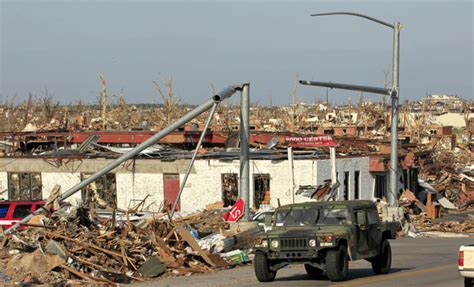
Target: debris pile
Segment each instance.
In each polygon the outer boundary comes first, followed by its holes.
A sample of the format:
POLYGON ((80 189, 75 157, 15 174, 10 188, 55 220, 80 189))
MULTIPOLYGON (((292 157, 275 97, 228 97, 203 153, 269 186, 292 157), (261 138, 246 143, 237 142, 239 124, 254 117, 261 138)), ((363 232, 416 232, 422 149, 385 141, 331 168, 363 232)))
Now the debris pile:
POLYGON ((330 199, 334 200, 337 192, 337 188, 341 185, 338 181, 332 185, 331 179, 323 180, 323 184, 317 186, 311 185, 300 185, 298 190, 296 192, 297 195, 300 195, 320 201, 329 201, 330 199))
POLYGON ((423 169, 421 176, 423 178, 439 193, 443 195, 460 209, 466 209, 470 204, 474 203, 474 165, 472 164, 474 161, 474 155, 470 150, 466 149, 455 148, 453 151, 449 151, 442 149, 440 149, 434 152, 433 159, 434 163, 428 167, 423 169))
POLYGON ((436 231, 456 233, 469 233, 474 232, 474 225, 472 219, 468 219, 460 221, 441 221, 437 222, 432 220, 421 217, 419 217, 415 223, 416 226, 418 226, 418 230, 422 232, 431 231, 436 231))
POLYGON ((208 210, 175 220, 169 220, 167 214, 162 213, 132 221, 128 213, 124 220, 116 220, 118 216, 105 219, 94 215, 94 211, 82 206, 77 208, 69 206, 60 209, 49 217, 42 215, 35 216, 28 224, 29 228, 18 231, 9 236, 3 236, 0 247, 0 282, 46 283, 83 284, 96 284, 115 285, 119 283, 128 283, 134 280, 143 281, 148 277, 189 275, 193 273, 202 273, 209 272, 213 269, 227 267, 246 260, 242 260, 248 254, 232 247, 236 245, 235 237, 240 234, 234 233, 229 240, 229 224, 222 219, 222 210, 208 210), (215 237, 206 246, 200 247, 200 238, 215 237), (215 247, 220 244, 224 244, 227 240, 226 251, 233 250, 230 254, 218 254, 225 249, 215 247))

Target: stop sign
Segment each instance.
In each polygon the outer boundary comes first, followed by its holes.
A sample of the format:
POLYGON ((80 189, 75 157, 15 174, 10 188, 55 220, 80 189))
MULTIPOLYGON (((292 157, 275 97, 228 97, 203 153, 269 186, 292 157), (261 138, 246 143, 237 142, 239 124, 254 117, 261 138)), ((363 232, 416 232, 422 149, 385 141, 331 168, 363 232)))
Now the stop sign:
POLYGON ((234 222, 236 221, 243 215, 244 211, 244 201, 241 197, 231 208, 229 211, 224 214, 223 218, 228 222, 234 222))

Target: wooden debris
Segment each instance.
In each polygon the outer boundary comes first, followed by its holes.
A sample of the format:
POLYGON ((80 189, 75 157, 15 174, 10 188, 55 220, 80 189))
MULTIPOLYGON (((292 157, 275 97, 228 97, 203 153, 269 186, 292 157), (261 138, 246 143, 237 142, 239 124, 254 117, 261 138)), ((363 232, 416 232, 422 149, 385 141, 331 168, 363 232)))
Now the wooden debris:
MULTIPOLYGON (((167 216, 146 218, 146 228, 141 228, 130 220, 116 221, 93 216, 83 207, 79 207, 74 216, 59 212, 45 218, 44 224, 17 231, 12 240, 3 241, 3 248, 0 252, 0 265, 9 263, 16 256, 23 256, 25 251, 44 252, 43 263, 37 262, 35 257, 28 257, 32 266, 39 264, 44 266, 38 274, 42 274, 38 281, 49 284, 58 283, 73 279, 89 284, 114 285, 130 280, 140 280, 150 276, 173 276, 208 272, 215 268, 226 267, 229 263, 216 254, 201 249, 195 236, 200 233, 202 237, 228 229, 229 225, 222 218, 222 210, 208 210, 169 222, 167 216), (58 214, 63 214, 63 218, 58 214)), ((10 270, 7 274, 15 281, 22 281, 31 271, 25 266, 20 272, 10 270)))

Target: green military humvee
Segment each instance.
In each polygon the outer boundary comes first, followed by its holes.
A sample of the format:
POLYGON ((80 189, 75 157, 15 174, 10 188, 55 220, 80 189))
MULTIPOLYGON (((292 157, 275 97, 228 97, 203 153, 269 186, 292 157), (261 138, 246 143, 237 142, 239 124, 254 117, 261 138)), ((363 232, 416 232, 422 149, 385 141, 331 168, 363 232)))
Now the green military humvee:
POLYGON ((348 260, 354 260, 365 259, 372 263, 373 271, 377 274, 385 274, 389 272, 391 265, 391 249, 388 239, 396 239, 397 222, 381 222, 374 202, 362 200, 353 200, 351 201, 316 202, 309 202, 282 206, 276 209, 274 215, 269 215, 266 219, 266 224, 272 224, 272 229, 263 236, 257 238, 254 262, 254 268, 257 279, 261 282, 273 281, 276 275, 277 270, 289 264, 304 264, 308 276, 317 277, 325 270, 330 281, 340 281, 346 278, 348 271, 348 260))

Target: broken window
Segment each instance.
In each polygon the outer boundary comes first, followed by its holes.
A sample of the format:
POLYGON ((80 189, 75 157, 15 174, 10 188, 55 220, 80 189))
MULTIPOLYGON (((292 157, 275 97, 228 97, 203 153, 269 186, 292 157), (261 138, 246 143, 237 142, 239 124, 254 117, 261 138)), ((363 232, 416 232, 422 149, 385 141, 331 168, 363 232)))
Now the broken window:
POLYGON ((374 194, 376 198, 380 198, 381 199, 385 197, 386 199, 387 189, 387 175, 385 174, 376 174, 375 177, 375 189, 374 194))
POLYGON ((268 174, 255 174, 253 178, 254 178, 254 208, 259 209, 261 204, 270 204, 270 175, 268 174))
POLYGON ((377 214, 376 209, 367 209, 367 220, 369 225, 372 224, 377 224, 378 222, 378 212, 377 214))
MULTIPOLYGON (((85 202, 91 202, 95 205, 100 208, 116 208, 117 204, 116 183, 116 177, 114 173, 108 173, 87 186, 82 190, 82 200, 85 202)), ((85 174, 81 174, 81 179, 83 180, 91 176, 93 174, 85 174)))
POLYGON ((325 129, 323 130, 323 134, 328 135, 333 135, 335 132, 333 128, 328 128, 330 129, 325 129))
POLYGON ((20 173, 8 172, 8 185, 9 199, 13 201, 21 201, 42 200, 42 190, 41 173, 20 173))
POLYGON ((359 199, 359 191, 360 175, 360 171, 354 171, 354 199, 359 199))
POLYGON ((222 200, 224 204, 224 207, 226 207, 234 205, 238 198, 238 182, 237 180, 238 178, 236 173, 227 173, 221 175, 222 191, 222 200))

